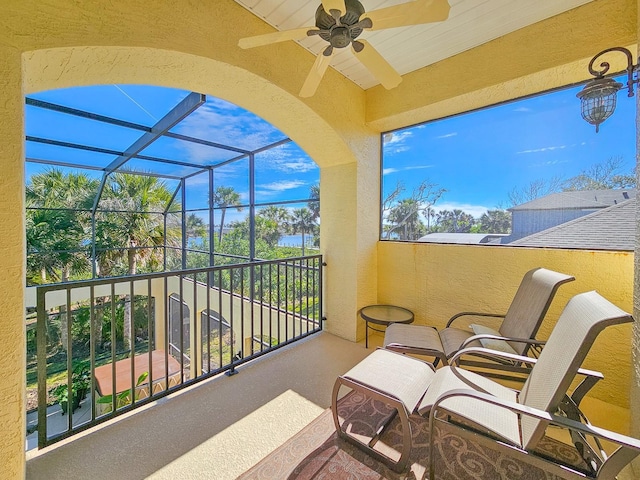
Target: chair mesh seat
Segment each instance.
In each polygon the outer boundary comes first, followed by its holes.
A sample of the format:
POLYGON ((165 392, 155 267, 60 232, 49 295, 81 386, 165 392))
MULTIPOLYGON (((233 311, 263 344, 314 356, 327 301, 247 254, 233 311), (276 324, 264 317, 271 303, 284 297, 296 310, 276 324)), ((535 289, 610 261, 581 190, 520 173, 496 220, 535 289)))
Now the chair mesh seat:
POLYGON ((396 398, 402 402, 409 413, 414 411, 430 383, 434 373, 431 367, 427 364, 402 355, 381 349, 374 352, 346 373, 343 377, 365 385, 369 388, 396 398))
POLYGON ((406 324, 392 324, 387 328, 384 339, 383 348, 395 345, 401 345, 410 347, 443 352, 443 348, 438 331, 434 328, 424 328, 416 329, 414 326, 406 324))
MULTIPOLYGON (((440 331, 440 337, 442 344, 444 353, 449 357, 458 351, 460 347, 466 340, 474 335, 473 331, 468 331, 457 328, 450 327, 440 331)), ((466 346, 469 347, 482 347, 482 345, 479 341, 475 341, 466 346)))
MULTIPOLYGON (((501 385, 492 380, 467 370, 446 366, 436 372, 426 393, 420 403, 418 411, 421 415, 427 415, 436 400, 442 394, 455 389, 470 389, 487 393, 504 400, 516 402, 518 396, 517 392, 501 385)), ((494 434, 515 445, 522 446, 519 425, 519 419, 517 414, 494 405, 466 397, 453 397, 444 401, 441 405, 451 411, 478 425, 488 429, 494 434)))

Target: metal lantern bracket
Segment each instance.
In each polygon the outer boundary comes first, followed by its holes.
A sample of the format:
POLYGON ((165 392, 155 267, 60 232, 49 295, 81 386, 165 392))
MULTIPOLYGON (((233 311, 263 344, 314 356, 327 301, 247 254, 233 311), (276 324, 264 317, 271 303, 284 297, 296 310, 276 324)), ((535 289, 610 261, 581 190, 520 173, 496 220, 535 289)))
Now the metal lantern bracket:
POLYGON ((599 129, 599 125, 612 115, 616 106, 616 98, 618 91, 625 87, 628 89, 628 97, 634 97, 634 84, 638 82, 638 78, 634 78, 634 74, 638 66, 633 64, 633 58, 631 52, 627 49, 623 47, 613 47, 604 50, 595 55, 591 60, 588 66, 589 71, 595 78, 588 82, 583 89, 576 96, 581 100, 582 116, 587 122, 596 126, 596 134, 599 129), (612 52, 621 52, 627 57, 627 81, 625 85, 604 76, 609 72, 611 65, 607 62, 600 62, 599 69, 595 69, 594 65, 598 58, 612 52))
POLYGON ((602 78, 606 75, 610 68, 610 64, 607 62, 603 62, 599 65, 602 70, 595 70, 593 66, 596 60, 601 56, 610 52, 618 51, 624 54, 627 58, 627 79, 628 97, 633 97, 634 95, 633 85, 638 82, 638 78, 634 79, 633 76, 637 65, 633 65, 633 58, 631 52, 627 49, 623 47, 612 47, 601 52, 594 56, 590 62, 588 68, 590 73, 598 78, 602 78))

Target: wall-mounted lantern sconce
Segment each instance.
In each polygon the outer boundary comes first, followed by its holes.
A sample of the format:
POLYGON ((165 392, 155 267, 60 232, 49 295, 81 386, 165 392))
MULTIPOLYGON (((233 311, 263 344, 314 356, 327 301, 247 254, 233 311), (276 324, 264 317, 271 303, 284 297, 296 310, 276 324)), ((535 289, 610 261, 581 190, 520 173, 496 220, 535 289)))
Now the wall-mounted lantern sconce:
POLYGON ((634 66, 631 52, 627 49, 622 47, 614 47, 602 51, 593 57, 590 62, 588 68, 590 73, 597 78, 588 82, 583 89, 576 95, 581 101, 581 109, 582 117, 589 123, 596 126, 596 134, 599 130, 599 125, 612 115, 616 106, 616 98, 618 91, 626 86, 610 78, 605 78, 606 73, 609 71, 610 65, 607 61, 600 64, 601 70, 594 70, 593 65, 597 58, 607 53, 617 51, 626 55, 628 64, 626 69, 628 78, 627 79, 628 97, 634 97, 633 85, 639 81, 633 78, 635 70, 637 66, 634 66))

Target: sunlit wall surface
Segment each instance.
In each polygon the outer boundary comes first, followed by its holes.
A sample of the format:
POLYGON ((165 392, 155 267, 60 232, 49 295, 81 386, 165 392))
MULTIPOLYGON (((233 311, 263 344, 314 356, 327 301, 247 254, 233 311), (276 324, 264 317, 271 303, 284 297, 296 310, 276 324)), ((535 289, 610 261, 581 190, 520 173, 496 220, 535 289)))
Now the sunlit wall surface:
POLYGON ((575 97, 584 85, 578 85, 386 133, 382 137, 383 145, 381 203, 381 240, 613 250, 633 250, 636 187, 635 170, 635 103, 620 92, 617 110, 601 127, 599 133, 581 118, 579 100, 575 97))

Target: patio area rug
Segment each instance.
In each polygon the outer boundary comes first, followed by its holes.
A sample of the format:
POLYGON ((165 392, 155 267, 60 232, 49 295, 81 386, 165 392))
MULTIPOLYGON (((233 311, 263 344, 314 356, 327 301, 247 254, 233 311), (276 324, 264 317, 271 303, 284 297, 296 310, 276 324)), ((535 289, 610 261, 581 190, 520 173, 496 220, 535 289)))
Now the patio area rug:
MULTIPOLYGON (((272 453, 238 478, 242 480, 276 480, 280 479, 301 480, 379 480, 383 479, 396 480, 428 480, 428 464, 429 446, 428 420, 416 415, 410 417, 413 439, 413 446, 410 458, 411 467, 405 472, 398 474, 353 445, 337 437, 330 409, 326 409, 321 415, 272 453)), ((495 450, 489 450, 478 444, 456 435, 453 431, 436 430, 436 480, 479 479, 530 480, 556 480, 561 478, 543 471, 536 467, 515 460, 495 450)), ((351 431, 364 437, 370 437, 392 410, 382 403, 353 392, 339 401, 339 416, 349 422, 351 431)), ((573 447, 546 437, 539 447, 544 454, 561 458, 568 464, 585 466, 573 447)), ((396 417, 375 446, 389 456, 399 458, 398 448, 401 444, 401 433, 400 422, 396 417)))

